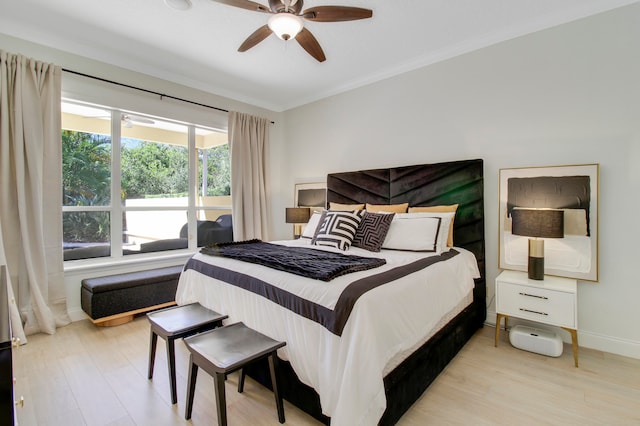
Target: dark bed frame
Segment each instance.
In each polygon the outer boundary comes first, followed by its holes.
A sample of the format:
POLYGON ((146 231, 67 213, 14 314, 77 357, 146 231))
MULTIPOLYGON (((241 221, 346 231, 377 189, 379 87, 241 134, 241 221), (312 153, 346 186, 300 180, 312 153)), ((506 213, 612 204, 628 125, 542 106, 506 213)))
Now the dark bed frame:
MULTIPOLYGON (((486 297, 483 180, 483 161, 478 159, 451 162, 330 174, 327 178, 327 203, 333 202, 347 204, 361 203, 382 204, 395 204, 408 202, 410 206, 426 206, 459 204, 454 221, 454 244, 475 253, 481 275, 475 282, 473 302, 384 378, 387 407, 379 423, 383 425, 394 425, 421 395, 483 323, 486 317, 486 297)), ((300 382, 289 363, 281 360, 279 386, 284 398, 324 423, 329 425, 330 419, 322 414, 318 395, 313 389, 300 382)), ((248 373, 270 389, 270 378, 267 365, 257 365, 248 373)))

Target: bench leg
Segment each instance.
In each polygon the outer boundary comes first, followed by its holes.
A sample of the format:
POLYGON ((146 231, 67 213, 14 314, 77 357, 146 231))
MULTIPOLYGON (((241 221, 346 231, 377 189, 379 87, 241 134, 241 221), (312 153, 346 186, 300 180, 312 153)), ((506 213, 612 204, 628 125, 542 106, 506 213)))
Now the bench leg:
POLYGON ((276 372, 277 358, 276 352, 273 352, 268 358, 271 378, 273 390, 276 402, 278 417, 280 423, 285 423, 285 418, 282 397, 279 392, 277 384, 277 376, 276 372))
POLYGON ((148 379, 152 379, 154 367, 156 351, 157 341, 157 334, 152 331, 151 330, 150 341, 149 358, 148 375, 148 379))
POLYGON ((218 423, 219 426, 226 426, 227 424, 226 406, 225 383, 225 373, 215 373, 214 383, 216 400, 217 405, 218 423))
POLYGON ((171 401, 173 405, 177 403, 176 374, 175 361, 175 347, 173 338, 167 337, 166 341, 167 349, 167 355, 169 378, 170 383, 171 401))
POLYGON ((190 365, 188 381, 187 390, 187 394, 185 412, 185 419, 188 420, 191 418, 192 412, 195 389, 198 370, 198 366, 194 363, 192 355, 190 355, 189 363, 190 365))
POLYGON ((243 392, 245 379, 246 374, 244 369, 243 367, 240 371, 240 374, 238 384, 238 392, 241 393, 243 392))

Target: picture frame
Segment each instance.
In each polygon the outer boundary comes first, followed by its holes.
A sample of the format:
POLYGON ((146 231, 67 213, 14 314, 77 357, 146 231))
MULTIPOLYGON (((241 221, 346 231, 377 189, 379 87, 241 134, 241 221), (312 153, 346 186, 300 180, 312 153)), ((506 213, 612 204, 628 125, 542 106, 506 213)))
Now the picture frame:
POLYGON ((511 213, 517 208, 564 210, 564 234, 562 238, 544 238, 544 274, 597 282, 599 277, 598 264, 598 247, 599 231, 598 227, 599 173, 599 164, 578 164, 580 165, 531 167, 523 168, 505 168, 499 170, 499 268, 523 271, 527 271, 528 261, 528 237, 511 234, 511 213))
POLYGON ((310 183, 299 183, 294 185, 294 207, 309 207, 313 210, 321 210, 326 208, 326 182, 314 182, 310 183))

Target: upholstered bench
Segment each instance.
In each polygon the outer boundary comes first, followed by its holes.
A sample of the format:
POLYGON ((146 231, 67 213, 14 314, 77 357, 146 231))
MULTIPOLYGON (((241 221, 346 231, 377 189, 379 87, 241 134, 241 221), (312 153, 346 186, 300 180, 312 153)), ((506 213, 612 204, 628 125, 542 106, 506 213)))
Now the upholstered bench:
POLYGON ((185 414, 186 421, 191 418, 198 368, 201 368, 214 378, 214 388, 216 397, 218 420, 218 426, 227 426, 225 387, 226 375, 237 370, 241 370, 238 386, 238 392, 243 393, 245 373, 245 367, 256 361, 267 358, 269 363, 273 392, 275 397, 279 422, 284 424, 285 420, 282 396, 279 392, 277 384, 277 349, 285 346, 286 342, 280 342, 272 339, 248 327, 241 322, 218 328, 193 336, 185 338, 184 342, 190 353, 190 363, 185 414))
POLYGON ((111 326, 125 323, 134 319, 134 315, 152 310, 175 305, 175 296, 178 280, 183 267, 175 266, 86 279, 82 280, 81 293, 81 305, 83 310, 90 318, 93 323, 100 326, 111 326))

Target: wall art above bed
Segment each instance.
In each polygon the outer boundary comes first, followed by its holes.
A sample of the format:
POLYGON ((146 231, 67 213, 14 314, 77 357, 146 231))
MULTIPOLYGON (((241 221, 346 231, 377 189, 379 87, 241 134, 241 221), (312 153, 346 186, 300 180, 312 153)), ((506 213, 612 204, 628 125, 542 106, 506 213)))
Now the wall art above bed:
POLYGON ((514 211, 523 210, 562 210, 564 223, 561 238, 545 238, 544 253, 544 270, 545 274, 598 282, 598 212, 599 164, 499 169, 499 268, 526 271, 528 263, 528 237, 512 233, 514 211))

